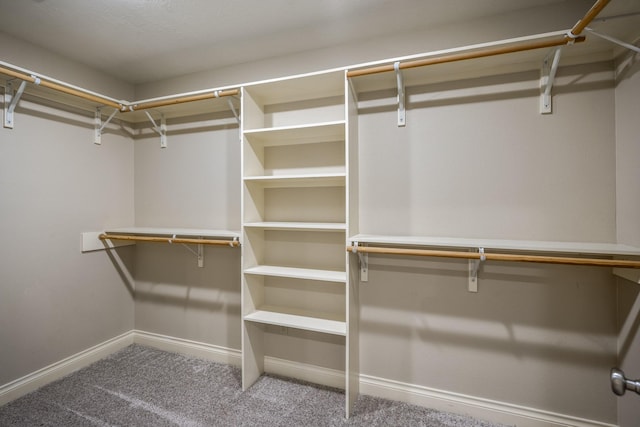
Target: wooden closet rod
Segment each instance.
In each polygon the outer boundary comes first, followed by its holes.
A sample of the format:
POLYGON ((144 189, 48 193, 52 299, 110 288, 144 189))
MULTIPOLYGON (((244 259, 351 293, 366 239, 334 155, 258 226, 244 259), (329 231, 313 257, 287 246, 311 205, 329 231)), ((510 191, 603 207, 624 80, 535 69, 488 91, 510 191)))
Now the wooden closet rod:
MULTIPOLYGON (((474 51, 457 53, 418 60, 403 62, 399 62, 399 69, 405 69, 447 63, 466 60, 499 55, 537 49, 565 45, 572 42, 583 42, 586 38, 581 36, 574 39, 566 35, 562 35, 555 38, 541 41, 526 42, 518 44, 507 46, 487 48, 474 51)), ((347 77, 357 77, 361 76, 395 71, 394 64, 388 64, 369 68, 356 70, 351 70, 347 72, 347 77)))
MULTIPOLYGON (((532 255, 491 253, 486 253, 439 250, 392 248, 368 246, 356 246, 354 252, 361 253, 386 254, 398 255, 421 256, 440 257, 470 259, 480 259, 484 256, 485 260, 543 263, 594 266, 632 268, 640 268, 640 261, 602 259, 596 258, 582 258, 532 255)), ((354 251, 354 246, 347 246, 346 250, 350 252, 354 251)))
MULTIPOLYGON (((580 35, 587 26, 601 11, 611 0, 597 0, 590 10, 586 13, 584 17, 578 21, 568 34, 559 36, 549 40, 525 42, 509 46, 495 47, 490 47, 474 51, 457 53, 430 58, 399 63, 398 68, 405 69, 433 65, 512 53, 551 47, 560 46, 577 42, 583 42, 586 38, 580 35)), ((389 64, 358 70, 351 70, 347 72, 347 77, 355 77, 386 72, 390 72, 395 71, 394 64, 389 64)))
POLYGON ((575 37, 580 35, 583 31, 604 8, 611 0, 597 0, 589 11, 585 15, 584 17, 577 22, 574 26, 571 31, 571 35, 575 37))
POLYGON ((229 96, 234 96, 239 94, 239 89, 230 89, 226 90, 222 90, 209 92, 200 94, 190 95, 167 99, 162 99, 155 101, 142 102, 137 104, 132 104, 126 107, 127 109, 122 111, 124 112, 141 110, 179 104, 203 100, 229 96))
POLYGON ((159 107, 222 97, 238 95, 240 89, 217 90, 204 93, 181 96, 170 98, 138 103, 120 102, 77 88, 73 88, 62 84, 51 81, 47 78, 16 70, 0 65, 0 73, 15 78, 87 100, 93 102, 107 106, 113 107, 123 113, 159 107))
POLYGON ((72 88, 32 75, 17 71, 1 66, 0 67, 0 73, 19 79, 45 87, 74 96, 82 98, 86 100, 115 108, 121 111, 124 107, 123 104, 117 102, 110 99, 77 89, 72 88))
POLYGON ((98 236, 100 240, 112 240, 135 241, 147 242, 166 243, 191 244, 216 245, 221 246, 229 246, 236 247, 240 245, 237 240, 223 240, 207 239, 185 238, 181 238, 149 236, 124 235, 116 234, 105 234, 103 233, 98 236))

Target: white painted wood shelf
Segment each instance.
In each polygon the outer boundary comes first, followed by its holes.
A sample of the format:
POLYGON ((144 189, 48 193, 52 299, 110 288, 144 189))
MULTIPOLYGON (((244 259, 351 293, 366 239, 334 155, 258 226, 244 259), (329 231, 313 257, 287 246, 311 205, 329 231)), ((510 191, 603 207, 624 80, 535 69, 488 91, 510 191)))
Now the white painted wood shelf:
POLYGON ((346 124, 344 120, 312 124, 286 126, 248 130, 244 132, 245 137, 252 143, 259 144, 264 147, 268 147, 288 145, 295 145, 344 140, 344 133, 346 124))
POLYGON ((295 311, 287 308, 270 306, 263 306, 258 310, 245 316, 243 320, 269 325, 294 328, 303 330, 342 336, 346 336, 346 321, 335 318, 326 318, 330 315, 323 313, 306 313, 302 311, 295 311))
MULTIPOLYGON (((403 236, 358 234, 350 237, 349 241, 353 243, 399 247, 415 247, 450 249, 478 249, 525 253, 552 254, 559 256, 567 255, 596 256, 596 260, 606 259, 623 260, 620 262, 627 262, 627 260, 636 260, 640 255, 640 248, 622 244, 612 243, 586 242, 568 242, 524 240, 480 239, 419 236, 403 236)), ((640 268, 612 267, 612 273, 619 277, 640 284, 640 268)))
POLYGON ((238 239, 240 236, 240 232, 236 231, 217 229, 178 228, 137 227, 125 227, 123 228, 107 228, 104 232, 108 234, 125 234, 147 236, 164 236, 191 237, 214 238, 219 238, 238 239))
POLYGON ((212 229, 180 228, 137 227, 124 227, 120 228, 108 228, 102 231, 82 232, 81 252, 89 252, 115 248, 117 247, 135 245, 135 241, 101 240, 99 235, 106 234, 115 234, 132 236, 153 237, 164 237, 197 238, 217 239, 233 241, 240 239, 240 232, 230 230, 212 229))
POLYGON ((420 236, 401 236, 387 235, 357 234, 348 238, 352 242, 400 246, 416 246, 446 248, 454 248, 475 249, 480 248, 509 251, 591 255, 614 256, 640 256, 640 248, 621 244, 609 243, 571 242, 524 240, 483 239, 440 237, 420 236))
POLYGON ((307 187, 325 187, 344 186, 346 179, 346 173, 329 173, 327 174, 301 174, 291 175, 265 176, 245 177, 243 182, 251 184, 259 185, 265 188, 284 188, 307 187))
POLYGON ((289 230, 312 231, 318 231, 337 232, 346 231, 346 223, 337 223, 329 222, 325 223, 311 222, 255 222, 251 223, 245 223, 243 227, 268 230, 289 230))
POLYGON ((247 274, 265 276, 280 277, 332 282, 345 283, 347 279, 346 272, 329 270, 312 269, 302 268, 287 267, 267 265, 260 265, 255 267, 247 268, 243 272, 247 274))

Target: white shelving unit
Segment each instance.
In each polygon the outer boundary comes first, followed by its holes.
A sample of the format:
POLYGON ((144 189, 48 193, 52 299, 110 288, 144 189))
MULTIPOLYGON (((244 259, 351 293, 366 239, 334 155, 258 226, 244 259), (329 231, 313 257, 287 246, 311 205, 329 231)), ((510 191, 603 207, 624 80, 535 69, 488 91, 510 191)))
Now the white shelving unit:
POLYGON ((242 208, 243 226, 242 329, 243 389, 250 387, 263 372, 268 327, 273 326, 344 337, 346 408, 347 417, 358 394, 357 372, 357 286, 350 286, 348 256, 343 252, 353 214, 349 209, 350 167, 355 164, 349 135, 355 135, 350 129, 355 123, 348 124, 348 115, 356 105, 348 91, 345 72, 340 70, 257 83, 243 87, 242 100, 242 208))

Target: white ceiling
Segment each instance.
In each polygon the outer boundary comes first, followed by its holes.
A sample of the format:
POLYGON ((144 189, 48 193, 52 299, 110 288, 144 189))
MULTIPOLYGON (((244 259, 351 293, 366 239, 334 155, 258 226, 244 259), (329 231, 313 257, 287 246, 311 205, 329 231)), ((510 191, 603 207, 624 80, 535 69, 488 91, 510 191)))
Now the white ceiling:
MULTIPOLYGON (((526 9, 544 6, 552 8, 568 1, 582 3, 585 13, 596 0, 225 0, 0 0, 1 31, 11 36, 34 44, 132 83, 139 83, 173 77, 208 69, 309 50, 357 42, 396 33, 413 31, 458 22, 471 21, 498 14, 521 11, 526 15, 526 9)), ((612 0, 603 16, 640 11, 640 0, 612 0)), ((620 19, 619 25, 630 25, 627 20, 620 19)), ((575 17, 566 26, 571 27, 579 17, 575 17)))

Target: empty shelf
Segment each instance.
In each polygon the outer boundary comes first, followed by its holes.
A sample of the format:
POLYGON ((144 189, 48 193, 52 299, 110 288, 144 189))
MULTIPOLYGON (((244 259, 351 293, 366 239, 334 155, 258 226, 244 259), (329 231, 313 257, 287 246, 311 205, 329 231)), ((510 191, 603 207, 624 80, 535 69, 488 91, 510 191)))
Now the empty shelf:
POLYGON ((338 121, 304 125, 248 130, 243 133, 250 142, 257 143, 265 147, 273 146, 290 145, 344 140, 345 136, 345 120, 338 121))
POLYGON ((346 283, 346 272, 327 270, 323 270, 299 268, 263 265, 245 269, 245 274, 279 277, 292 278, 311 280, 346 283))
POLYGON ((303 315, 286 313, 287 310, 271 307, 265 307, 265 309, 256 311, 244 317, 245 320, 258 323, 299 329, 335 335, 346 336, 346 323, 342 321, 303 315))
POLYGON ((332 174, 315 174, 293 175, 266 176, 247 177, 243 180, 247 183, 252 183, 260 185, 266 188, 287 187, 325 187, 344 186, 346 179, 346 173, 334 173, 332 174))
POLYGON ((314 231, 346 231, 346 223, 328 223, 306 222, 255 222, 253 223, 247 223, 243 225, 246 227, 273 230, 291 230, 314 231))

